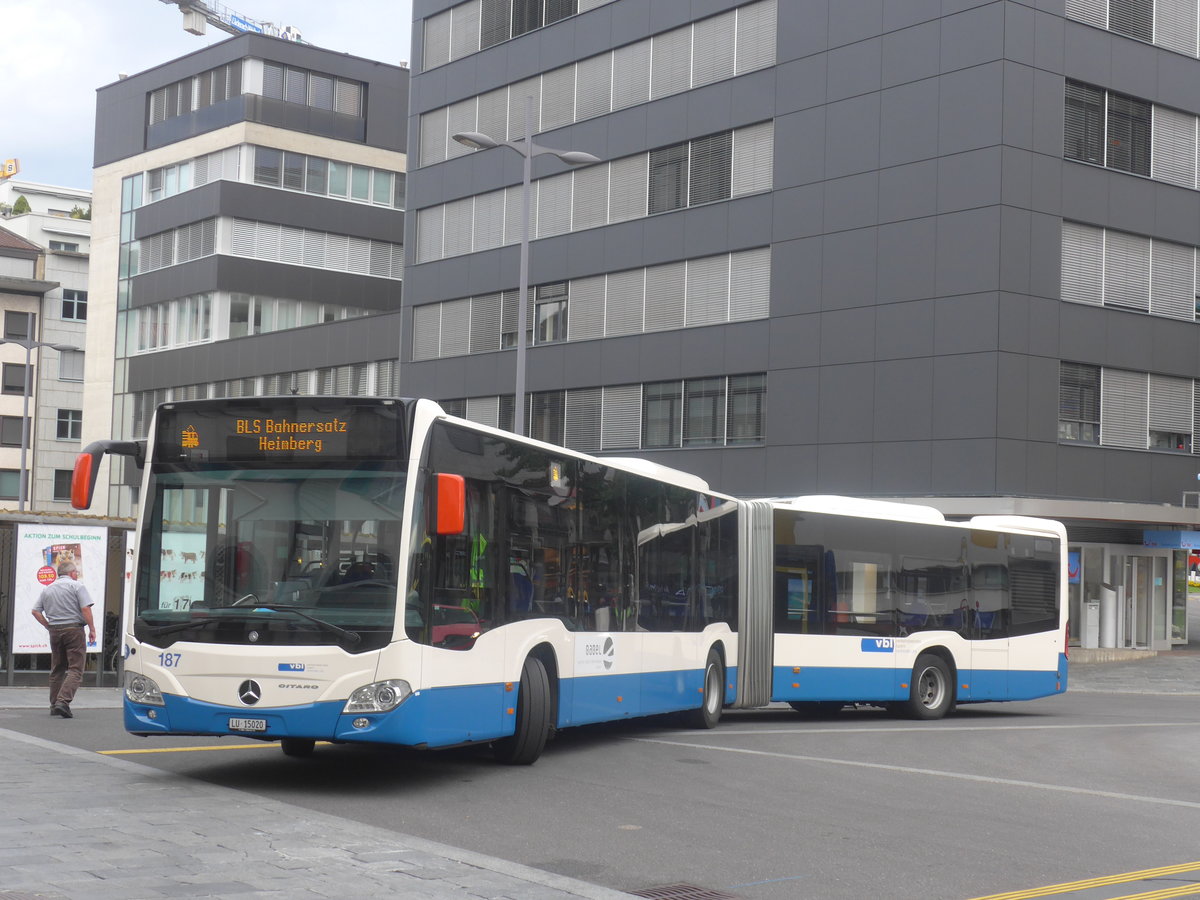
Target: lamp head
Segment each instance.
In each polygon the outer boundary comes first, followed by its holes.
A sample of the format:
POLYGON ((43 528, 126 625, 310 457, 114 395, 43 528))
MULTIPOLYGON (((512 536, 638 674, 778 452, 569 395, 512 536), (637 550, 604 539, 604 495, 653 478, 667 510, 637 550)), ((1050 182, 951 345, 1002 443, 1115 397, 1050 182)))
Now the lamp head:
POLYGON ((461 132, 451 136, 457 142, 472 149, 490 149, 500 146, 499 142, 485 134, 477 132, 461 132))
POLYGON ((589 153, 582 151, 564 151, 556 154, 563 162, 573 166, 586 165, 602 162, 599 158, 589 153))

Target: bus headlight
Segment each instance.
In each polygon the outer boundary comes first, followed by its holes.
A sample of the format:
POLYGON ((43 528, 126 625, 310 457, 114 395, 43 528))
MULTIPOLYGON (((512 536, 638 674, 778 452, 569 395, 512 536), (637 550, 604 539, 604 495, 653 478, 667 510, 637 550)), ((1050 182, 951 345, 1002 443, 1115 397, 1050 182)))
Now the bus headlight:
POLYGON ((356 713, 387 712, 393 709, 405 700, 412 692, 409 683, 399 678, 370 684, 355 690, 345 705, 342 713, 351 714, 356 713))
POLYGON ((164 706, 164 701, 159 686, 151 679, 143 675, 134 673, 126 673, 125 686, 126 697, 133 702, 149 705, 164 706))

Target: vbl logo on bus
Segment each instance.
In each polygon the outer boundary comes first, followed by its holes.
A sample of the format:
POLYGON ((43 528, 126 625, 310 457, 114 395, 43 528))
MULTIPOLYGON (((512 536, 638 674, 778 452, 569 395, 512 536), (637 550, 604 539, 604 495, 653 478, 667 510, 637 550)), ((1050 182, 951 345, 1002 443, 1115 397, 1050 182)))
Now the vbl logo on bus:
POLYGON ((863 652, 880 652, 889 653, 894 652, 895 643, 893 638, 863 638, 861 642, 861 648, 863 652))

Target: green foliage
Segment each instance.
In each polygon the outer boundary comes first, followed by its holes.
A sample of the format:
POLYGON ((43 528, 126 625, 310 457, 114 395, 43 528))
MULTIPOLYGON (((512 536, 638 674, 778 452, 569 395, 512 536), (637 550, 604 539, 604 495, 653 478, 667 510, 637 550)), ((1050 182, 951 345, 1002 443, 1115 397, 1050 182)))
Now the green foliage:
POLYGON ((14 203, 12 209, 12 215, 22 215, 31 212, 31 207, 24 195, 20 195, 14 203))
POLYGON ((85 210, 77 205, 72 208, 69 216, 74 219, 90 220, 92 211, 90 206, 85 210))

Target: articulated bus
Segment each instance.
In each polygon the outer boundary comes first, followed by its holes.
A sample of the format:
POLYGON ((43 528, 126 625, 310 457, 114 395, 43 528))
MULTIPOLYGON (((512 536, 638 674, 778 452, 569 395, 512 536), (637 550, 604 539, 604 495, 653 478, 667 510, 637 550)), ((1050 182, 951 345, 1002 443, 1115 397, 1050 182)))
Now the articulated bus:
POLYGON ((726 707, 747 708, 782 700, 803 712, 826 713, 855 702, 888 705, 922 718, 939 718, 959 702, 1029 698, 1065 691, 1065 534, 1058 523, 1017 518, 948 523, 932 508, 827 497, 748 501, 718 494, 699 478, 637 459, 594 457, 447 416, 433 401, 375 398, 275 397, 176 402, 158 407, 146 441, 99 441, 86 448, 76 464, 72 504, 87 509, 104 454, 131 455, 143 469, 132 596, 122 616, 126 730, 137 735, 236 735, 280 742, 285 755, 308 755, 318 741, 381 743, 430 749, 486 742, 505 763, 532 764, 555 729, 670 712, 692 727, 713 728, 726 707))

